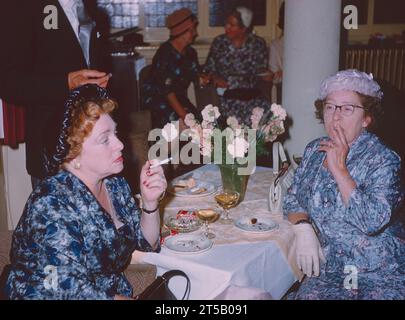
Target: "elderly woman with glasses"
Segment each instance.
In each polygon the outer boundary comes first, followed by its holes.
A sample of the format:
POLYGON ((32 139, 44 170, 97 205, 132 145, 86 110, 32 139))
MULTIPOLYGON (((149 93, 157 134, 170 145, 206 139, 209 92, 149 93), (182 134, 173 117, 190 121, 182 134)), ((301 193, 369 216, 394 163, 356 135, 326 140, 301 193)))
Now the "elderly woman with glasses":
POLYGON ((302 161, 295 174, 294 181, 285 198, 283 207, 284 213, 291 223, 296 236, 296 244, 297 264, 307 276, 293 297, 297 299, 405 299, 405 232, 398 218, 398 212, 403 196, 403 190, 400 183, 400 157, 383 144, 369 129, 374 126, 380 112, 382 93, 378 84, 373 80, 371 75, 355 70, 344 70, 326 79, 321 84, 320 94, 315 103, 317 116, 325 125, 327 137, 316 139, 306 147, 302 161))

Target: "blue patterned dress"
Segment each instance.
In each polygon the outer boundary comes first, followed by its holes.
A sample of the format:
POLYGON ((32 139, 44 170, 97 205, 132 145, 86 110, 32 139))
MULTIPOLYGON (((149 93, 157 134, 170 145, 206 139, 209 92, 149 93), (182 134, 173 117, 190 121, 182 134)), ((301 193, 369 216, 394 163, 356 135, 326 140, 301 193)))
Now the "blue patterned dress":
MULTIPOLYGON (((249 33, 243 46, 237 49, 225 34, 219 36, 215 38, 211 46, 204 69, 205 72, 213 73, 222 77, 228 82, 229 89, 246 88, 253 88, 257 87, 259 78, 255 75, 267 69, 268 59, 268 52, 265 40, 253 34, 249 33)), ((270 102, 264 98, 259 97, 248 101, 233 99, 228 99, 220 96, 220 104, 219 108, 222 115, 226 118, 230 116, 236 116, 240 123, 251 124, 250 116, 253 108, 260 107, 266 110, 272 106, 270 102)))
POLYGON ((297 299, 405 299, 405 232, 395 213, 403 198, 403 190, 400 184, 400 158, 392 151, 382 144, 376 136, 365 131, 357 139, 351 147, 346 161, 348 169, 357 186, 352 193, 347 208, 344 204, 333 176, 323 165, 326 153, 318 151, 320 139, 311 142, 306 148, 302 162, 296 172, 293 184, 286 195, 283 208, 285 216, 292 212, 307 212, 314 224, 327 261, 321 266, 320 277, 305 278, 295 297, 297 299))
POLYGON ((115 294, 120 294, 128 297, 132 296, 132 287, 123 273, 134 250, 152 251, 151 247, 142 234, 140 227, 140 211, 131 195, 130 187, 122 177, 105 178, 105 183, 118 217, 123 225, 117 230, 109 214, 104 210, 90 191, 77 177, 63 169, 56 175, 47 179, 37 187, 29 197, 24 212, 14 233, 11 254, 11 271, 7 282, 6 291, 10 299, 113 299, 115 294))
POLYGON ((169 40, 161 45, 153 58, 151 71, 148 78, 143 85, 143 103, 145 107, 150 109, 152 113, 153 128, 161 128, 167 123, 173 121, 178 120, 178 116, 167 100, 168 93, 174 93, 179 101, 187 112, 197 113, 197 109, 189 100, 187 96, 187 90, 191 82, 198 83, 199 69, 200 67, 198 62, 197 53, 191 46, 186 47, 183 54, 179 53, 172 45, 169 40))

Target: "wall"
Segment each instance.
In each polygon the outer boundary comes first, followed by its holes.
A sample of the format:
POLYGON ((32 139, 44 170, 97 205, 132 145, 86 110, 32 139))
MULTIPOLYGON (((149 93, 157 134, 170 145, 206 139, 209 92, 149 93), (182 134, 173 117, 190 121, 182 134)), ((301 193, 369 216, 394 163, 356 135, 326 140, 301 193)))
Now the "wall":
MULTIPOLYGON (((199 35, 193 47, 197 50, 199 61, 201 64, 205 63, 209 50, 212 39, 225 32, 223 27, 209 27, 207 22, 209 17, 208 8, 208 0, 199 0, 199 20, 198 33, 199 35)), ((278 9, 283 0, 267 0, 266 13, 267 26, 257 26, 254 28, 254 32, 265 39, 267 43, 279 36, 281 31, 277 26, 278 18, 278 9)), ((140 54, 146 58, 146 63, 150 64, 155 53, 160 44, 167 39, 169 35, 167 29, 155 30, 151 30, 151 28, 146 28, 148 29, 143 31, 145 41, 150 43, 150 46, 136 47, 136 49, 140 54)))
MULTIPOLYGON (((275 38, 279 32, 276 26, 278 19, 278 9, 282 0, 266 0, 266 26, 256 26, 255 31, 258 35, 263 37, 268 41, 275 38)), ((223 33, 223 27, 210 27, 208 22, 209 18, 209 0, 198 0, 198 17, 199 23, 198 27, 199 39, 209 43, 215 36, 223 33)), ((167 28, 152 28, 144 26, 144 20, 141 14, 139 18, 139 26, 142 30, 141 32, 146 42, 153 43, 160 43, 168 39, 169 33, 167 28)), ((111 31, 119 31, 119 29, 114 29, 111 31)))
POLYGON ((358 25, 358 29, 349 30, 348 35, 348 39, 350 44, 355 44, 359 43, 366 44, 372 34, 380 33, 387 36, 390 36, 394 34, 401 34, 405 29, 405 24, 373 24, 374 10, 374 0, 369 0, 368 5, 367 24, 358 25))
MULTIPOLYGON (((1 163, 2 161, 0 180, 4 179, 4 183, 0 182, 1 185, 0 190, 0 199, 3 204, 5 204, 7 213, 7 226, 9 230, 13 230, 16 226, 20 218, 29 195, 32 191, 30 177, 26 171, 25 166, 25 144, 20 144, 18 149, 12 149, 7 146, 1 146, 1 163)), ((0 211, 3 217, 2 218, 4 223, 4 213, 0 211)))

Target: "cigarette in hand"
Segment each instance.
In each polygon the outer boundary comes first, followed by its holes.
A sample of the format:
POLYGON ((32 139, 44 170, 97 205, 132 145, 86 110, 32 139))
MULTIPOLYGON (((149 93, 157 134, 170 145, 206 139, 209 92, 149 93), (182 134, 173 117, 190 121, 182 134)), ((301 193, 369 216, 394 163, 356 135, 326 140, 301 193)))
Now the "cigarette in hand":
POLYGON ((158 162, 158 163, 151 165, 150 168, 151 169, 159 166, 170 162, 171 160, 172 162, 172 157, 170 157, 168 158, 163 160, 158 162))

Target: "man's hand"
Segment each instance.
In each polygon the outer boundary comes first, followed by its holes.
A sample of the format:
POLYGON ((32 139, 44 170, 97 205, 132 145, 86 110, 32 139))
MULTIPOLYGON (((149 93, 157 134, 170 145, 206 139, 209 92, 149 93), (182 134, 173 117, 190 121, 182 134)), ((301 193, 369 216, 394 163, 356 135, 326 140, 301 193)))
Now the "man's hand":
POLYGON ((96 70, 86 69, 72 72, 68 73, 68 85, 70 90, 74 89, 82 85, 89 84, 96 84, 101 87, 105 88, 107 85, 111 74, 106 74, 105 72, 101 72, 96 70))

